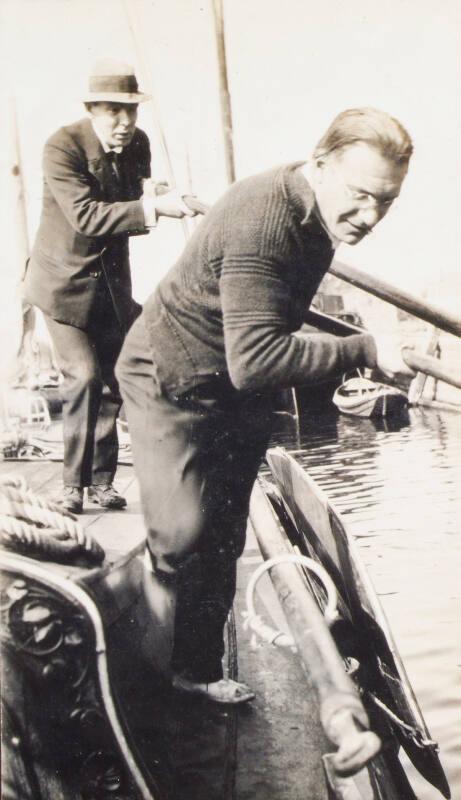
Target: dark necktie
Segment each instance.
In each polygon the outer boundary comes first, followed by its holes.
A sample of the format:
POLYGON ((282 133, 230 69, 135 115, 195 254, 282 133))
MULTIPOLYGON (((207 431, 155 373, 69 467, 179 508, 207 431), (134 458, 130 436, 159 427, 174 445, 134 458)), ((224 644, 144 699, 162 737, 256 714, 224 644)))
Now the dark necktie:
POLYGON ((114 151, 110 151, 107 155, 110 164, 113 180, 114 189, 119 200, 128 199, 126 196, 127 190, 127 183, 125 173, 125 169, 122 154, 117 153, 114 151))
POLYGON ((119 154, 112 150, 113 151, 109 151, 107 155, 110 163, 112 172, 118 183, 122 183, 121 182, 120 154, 119 154))

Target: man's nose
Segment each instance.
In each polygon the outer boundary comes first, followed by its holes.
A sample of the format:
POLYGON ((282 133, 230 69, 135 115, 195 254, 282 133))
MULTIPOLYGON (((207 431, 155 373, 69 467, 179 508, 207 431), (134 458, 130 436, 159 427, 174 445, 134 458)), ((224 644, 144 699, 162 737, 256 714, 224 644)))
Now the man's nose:
POLYGON ((359 213, 360 220, 364 227, 371 229, 377 224, 384 215, 385 211, 378 205, 372 205, 366 208, 362 208, 359 213))
POLYGON ((125 109, 121 109, 119 113, 119 123, 120 123, 126 126, 130 126, 132 121, 132 120, 130 112, 125 109))

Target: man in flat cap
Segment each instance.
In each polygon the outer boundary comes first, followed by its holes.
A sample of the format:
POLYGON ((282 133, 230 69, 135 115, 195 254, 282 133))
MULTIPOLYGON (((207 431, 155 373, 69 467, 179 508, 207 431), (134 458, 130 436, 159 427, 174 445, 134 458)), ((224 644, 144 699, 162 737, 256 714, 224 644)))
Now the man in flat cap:
POLYGON ((44 185, 41 221, 24 281, 25 299, 43 312, 62 375, 64 458, 62 503, 65 508, 75 513, 82 512, 84 487, 88 487, 88 498, 107 508, 123 508, 127 502, 113 487, 118 451, 116 420, 122 402, 113 369, 125 335, 140 308, 132 298, 128 242, 129 236, 148 232, 159 216, 181 217, 193 214, 183 202, 179 193, 173 189, 157 197, 151 183, 143 184, 151 175, 149 142, 145 133, 136 126, 138 104, 150 98, 140 91, 133 69, 126 64, 105 60, 96 65, 89 79, 89 90, 83 101, 89 117, 59 130, 46 142, 43 161, 44 185))

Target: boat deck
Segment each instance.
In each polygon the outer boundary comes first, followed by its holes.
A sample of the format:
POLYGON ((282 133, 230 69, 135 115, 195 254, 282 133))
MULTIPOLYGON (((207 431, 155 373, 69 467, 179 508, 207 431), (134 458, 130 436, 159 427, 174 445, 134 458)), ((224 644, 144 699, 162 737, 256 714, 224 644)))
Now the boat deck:
MULTIPOLYGON (((142 690, 136 687, 137 699, 132 703, 131 716, 139 749, 149 769, 162 776, 160 785, 169 787, 164 796, 182 800, 295 800, 304 797, 314 800, 326 800, 327 794, 320 755, 328 749, 320 725, 308 681, 295 654, 268 644, 255 643, 243 624, 246 585, 252 572, 262 560, 255 536, 249 528, 246 548, 239 565, 238 587, 234 611, 227 630, 228 649, 226 657, 228 673, 247 681, 256 692, 255 702, 237 709, 213 705, 205 700, 173 692, 158 676, 132 676, 133 683, 143 682, 142 690)), ((105 550, 108 561, 113 565, 143 542, 144 532, 136 480, 131 466, 120 465, 115 486, 128 500, 127 510, 119 511, 102 510, 96 505, 87 505, 79 520, 105 550)), ((31 489, 46 497, 53 497, 59 490, 61 482, 61 463, 49 461, 5 461, 0 464, 0 474, 21 474, 31 489)), ((271 580, 265 575, 258 583, 258 611, 270 624, 287 629, 271 580)), ((128 673, 130 668, 130 651, 122 646, 115 655, 128 673)))

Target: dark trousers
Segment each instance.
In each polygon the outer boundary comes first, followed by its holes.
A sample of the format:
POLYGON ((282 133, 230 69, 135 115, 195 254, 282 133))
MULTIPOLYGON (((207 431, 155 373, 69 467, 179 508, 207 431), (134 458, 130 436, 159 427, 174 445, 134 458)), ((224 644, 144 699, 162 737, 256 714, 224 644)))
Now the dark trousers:
POLYGON ((44 315, 53 344, 58 365, 63 375, 62 387, 64 456, 63 478, 66 485, 79 487, 112 482, 116 471, 118 452, 116 420, 122 402, 114 372, 114 367, 122 345, 123 335, 111 299, 102 291, 96 303, 89 326, 84 330, 55 320, 44 315))
POLYGON ((133 326, 126 340, 117 366, 117 370, 131 437, 136 474, 139 481, 149 547, 157 572, 174 576, 178 584, 172 669, 190 679, 209 682, 222 678, 223 629, 234 598, 236 583, 236 561, 243 551, 251 490, 268 443, 272 415, 270 399, 259 396, 244 396, 236 392, 222 394, 209 384, 203 384, 174 401, 163 396, 158 384, 143 322, 140 318, 133 326))

